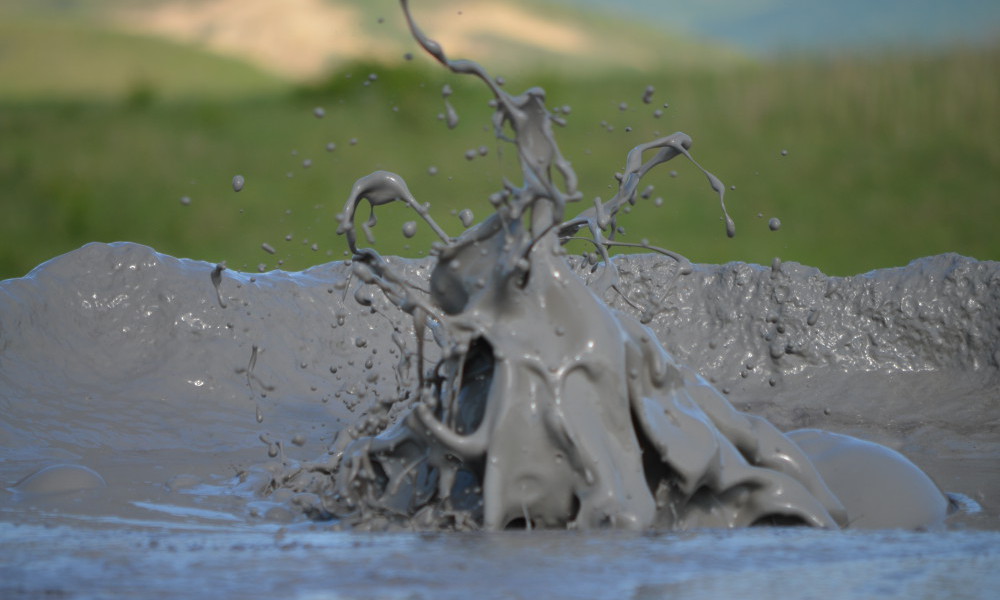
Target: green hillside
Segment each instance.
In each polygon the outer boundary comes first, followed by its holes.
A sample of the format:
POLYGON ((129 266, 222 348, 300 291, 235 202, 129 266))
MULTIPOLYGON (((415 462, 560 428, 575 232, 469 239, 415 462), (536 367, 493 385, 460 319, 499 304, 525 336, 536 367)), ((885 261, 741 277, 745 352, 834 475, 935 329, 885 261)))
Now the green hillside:
MULTIPOLYGON (((1 21, 0 78, 0 185, 6 216, 0 223, 0 277, 21 276, 40 262, 90 241, 133 240, 177 256, 227 262, 231 267, 300 269, 341 256, 345 244, 335 236, 335 216, 355 179, 376 169, 397 170, 449 231, 461 228, 451 212, 469 205, 480 218, 489 212, 488 195, 517 174, 512 148, 491 138, 486 94, 478 85, 435 68, 425 58, 392 66, 361 62, 343 67, 322 82, 294 86, 242 64, 187 47, 94 27, 92 17, 43 24, 23 17, 1 21), (34 69, 9 59, 14 43, 23 49, 47 35, 57 27, 62 51, 28 58, 34 69), (452 131, 438 117, 444 108, 440 90, 446 82, 456 90, 450 99, 462 118, 452 131), (246 176, 246 189, 236 194, 229 183, 236 173, 246 176), (263 242, 277 249, 275 255, 262 251, 263 242)), ((680 129, 695 137, 695 157, 731 186, 726 200, 739 228, 736 239, 725 239, 716 201, 700 172, 680 160, 650 174, 653 196, 623 219, 627 240, 647 239, 701 262, 795 260, 841 275, 901 264, 920 256, 951 251, 986 259, 1000 259, 1000 244, 993 230, 1000 212, 1000 80, 1000 48, 933 54, 803 61, 666 66, 650 71, 596 69, 586 75, 526 67, 505 72, 512 91, 541 83, 549 92, 549 106, 571 106, 567 127, 556 131, 564 153, 575 165, 587 198, 611 195, 628 149, 637 144, 680 129), (651 105, 641 100, 648 84, 656 88, 651 105), (783 221, 778 232, 767 228, 771 216, 783 221)), ((430 240, 399 236, 401 223, 415 218, 400 206, 379 212, 378 249, 417 256, 430 240)))
POLYGON ((88 99, 117 100, 131 95, 140 102, 162 96, 168 99, 195 96, 203 98, 230 98, 278 91, 285 85, 279 78, 264 73, 240 61, 216 56, 197 49, 154 38, 127 34, 98 27, 85 21, 26 19, 0 19, 0 83, 0 98, 9 101, 47 99, 88 99))

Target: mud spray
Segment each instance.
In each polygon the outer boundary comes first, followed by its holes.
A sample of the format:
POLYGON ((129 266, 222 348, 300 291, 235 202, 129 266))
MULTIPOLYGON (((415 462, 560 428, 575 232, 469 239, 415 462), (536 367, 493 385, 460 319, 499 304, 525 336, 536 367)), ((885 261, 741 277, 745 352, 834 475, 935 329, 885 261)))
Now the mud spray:
MULTIPOLYGON (((644 244, 648 254, 613 256, 618 213, 640 202, 642 176, 675 157, 693 162, 717 193, 728 236, 736 235, 721 181, 693 160, 690 138, 680 132, 639 145, 628 153, 615 196, 585 204, 571 165, 557 145, 544 91, 536 87, 514 96, 476 62, 450 59, 440 45, 421 31, 403 0, 408 27, 421 47, 456 76, 476 78, 492 93, 493 129, 518 155, 523 179, 490 196, 493 213, 478 223, 462 210, 463 234, 451 238, 396 174, 378 171, 356 181, 337 222, 353 258, 295 273, 246 274, 217 265, 168 257, 136 244, 91 244, 0 285, 0 388, 4 538, 20 545, 5 592, 41 590, 29 566, 49 555, 54 542, 47 529, 14 524, 58 525, 67 539, 91 538, 81 527, 125 531, 173 529, 171 546, 189 530, 237 532, 275 524, 277 544, 293 527, 365 530, 623 529, 657 531, 800 524, 823 528, 943 528, 946 522, 996 529, 997 365, 1000 354, 1000 265, 947 254, 851 278, 832 278, 795 263, 696 265, 676 253, 644 244), (377 208, 402 202, 439 237, 428 260, 389 258, 359 244, 358 230, 371 242, 377 208), (585 256, 569 256, 564 245, 577 239, 591 245, 585 256), (898 450, 906 450, 942 484, 943 490, 898 450), (372 213, 358 225, 357 213, 366 201, 372 213)), ((641 559, 647 542, 608 537, 601 544, 625 543, 629 566, 654 595, 687 578, 641 559)), ((947 548, 969 573, 969 556, 983 560, 983 573, 996 573, 996 536, 947 539, 941 533, 930 556, 947 548)), ((570 540, 546 555, 569 571, 615 562, 570 540)), ((468 565, 467 551, 427 542, 407 558, 415 571, 427 570, 419 553, 438 552, 426 565, 468 565)), ((713 559, 728 546, 715 538, 690 551, 713 559)), ((154 588, 191 594, 198 586, 176 587, 164 577, 154 588)), ((292 574, 303 567, 258 549, 292 574)), ((863 556, 840 537, 838 556, 863 556)), ((704 565, 690 577, 714 578, 704 565)), ((531 557, 513 560, 514 567, 536 564, 531 557)), ((155 557, 153 540, 138 540, 155 557)), ((329 568, 348 582, 349 570, 329 568)), ((931 573, 929 557, 916 570, 931 573)))
MULTIPOLYGON (((370 526, 375 522, 425 528, 589 527, 662 528, 734 527, 765 523, 803 523, 820 527, 923 527, 941 524, 950 502, 917 467, 888 448, 812 429, 783 434, 764 419, 739 412, 693 369, 677 362, 641 322, 610 308, 602 298, 613 292, 623 295, 612 249, 619 210, 636 204, 640 182, 647 171, 678 156, 690 157, 691 139, 681 132, 637 146, 629 153, 617 194, 567 219, 567 208, 582 198, 572 166, 558 149, 544 90, 535 87, 517 96, 509 94, 477 62, 449 59, 440 45, 420 31, 405 1, 401 2, 412 34, 422 48, 452 72, 477 78, 492 92, 496 136, 515 145, 524 181, 519 187, 510 182, 491 199, 496 212, 455 239, 448 236, 394 173, 376 172, 357 181, 338 222, 353 255, 352 276, 379 291, 412 321, 415 349, 400 345, 400 386, 383 413, 371 411, 363 422, 349 426, 325 467, 306 466, 272 480, 271 487, 290 487, 316 495, 310 513, 370 526), (364 231, 370 240, 375 208, 396 201, 406 203, 438 236, 428 282, 413 282, 371 248, 358 248, 355 224, 357 208, 365 200, 373 210, 364 231), (563 245, 574 238, 591 241, 600 259, 582 273, 570 263, 563 245), (846 456, 867 466, 850 477, 823 477, 847 461, 846 456)), ((735 224, 725 211, 723 182, 699 166, 720 198, 728 236, 735 236, 735 224)), ((693 270, 686 258, 660 249, 674 263, 666 278, 685 277, 693 270)))

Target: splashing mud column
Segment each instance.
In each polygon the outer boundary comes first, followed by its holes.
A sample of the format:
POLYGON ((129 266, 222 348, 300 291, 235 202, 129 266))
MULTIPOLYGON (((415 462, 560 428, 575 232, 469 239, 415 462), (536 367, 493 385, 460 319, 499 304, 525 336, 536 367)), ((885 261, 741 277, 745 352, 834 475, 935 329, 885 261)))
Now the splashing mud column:
MULTIPOLYGON (((629 244, 613 241, 618 209, 635 203, 641 178, 654 167, 682 154, 700 168, 718 194, 730 237, 736 226, 725 211, 723 182, 693 161, 689 137, 680 132, 636 147, 629 153, 618 193, 605 203, 599 200, 574 218, 564 219, 567 204, 580 199, 576 175, 556 144, 543 90, 535 88, 513 97, 476 62, 452 59, 416 25, 406 0, 400 0, 412 35, 429 54, 451 71, 480 78, 494 96, 496 137, 516 145, 524 179, 520 188, 511 183, 491 198, 496 213, 453 239, 438 226, 396 173, 378 171, 358 180, 337 220, 353 256, 353 276, 380 289, 393 304, 412 317, 417 346, 405 363, 416 367, 416 381, 399 395, 406 409, 398 419, 368 419, 333 449, 337 463, 323 509, 332 515, 363 522, 377 516, 416 527, 562 527, 685 528, 795 522, 830 528, 847 526, 853 515, 828 486, 803 448, 763 419, 736 411, 714 387, 670 356, 649 328, 609 307, 601 297, 618 284, 618 272, 608 249, 629 244), (415 211, 439 237, 429 289, 424 291, 371 248, 358 248, 354 220, 359 205, 366 199, 373 211, 362 227, 370 242, 375 208, 399 200, 415 211), (567 261, 563 244, 572 239, 587 239, 601 255, 589 286, 567 261), (424 371, 429 335, 436 347, 434 368, 424 371), (563 179, 561 188, 553 179, 553 170, 563 179)), ((806 445, 827 451, 839 443, 820 434, 799 434, 806 445)), ((645 245, 675 260, 675 278, 690 271, 690 263, 681 255, 645 245)), ((920 472, 904 465, 903 479, 920 472)))

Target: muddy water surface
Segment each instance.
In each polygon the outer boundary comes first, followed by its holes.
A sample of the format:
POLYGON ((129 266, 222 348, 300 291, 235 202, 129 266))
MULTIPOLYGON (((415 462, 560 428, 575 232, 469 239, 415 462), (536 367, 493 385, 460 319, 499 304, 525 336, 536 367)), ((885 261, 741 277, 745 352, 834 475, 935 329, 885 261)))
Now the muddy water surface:
MULTIPOLYGON (((349 267, 336 262, 301 273, 245 274, 222 270, 217 296, 210 263, 175 259, 134 244, 92 244, 43 265, 28 277, 0 282, 0 325, 4 334, 0 379, 2 405, 0 523, 5 598, 57 591, 71 597, 206 594, 205 587, 262 598, 286 591, 291 597, 459 597, 472 590, 489 597, 532 596, 537 589, 564 589, 569 596, 706 597, 735 593, 756 597, 805 585, 844 597, 931 595, 982 597, 999 582, 998 487, 996 332, 999 265, 952 256, 926 258, 907 267, 850 278, 826 278, 814 271, 787 264, 783 279, 752 265, 697 266, 654 315, 643 317, 674 353, 690 361, 707 352, 696 339, 722 340, 704 372, 739 409, 766 417, 783 430, 812 426, 847 433, 901 450, 945 489, 981 506, 979 513, 952 516, 945 532, 835 532, 780 528, 631 535, 609 533, 375 534, 336 531, 339 523, 309 521, 293 491, 258 494, 259 476, 324 456, 342 427, 383 394, 394 392, 398 354, 385 349, 394 332, 391 303, 373 295, 377 313, 353 301, 361 282, 348 282, 349 267), (802 309, 785 311, 785 345, 801 350, 774 357, 768 350, 768 311, 776 293, 802 309), (720 284, 727 290, 750 289, 761 304, 758 332, 728 315, 720 284), (927 294, 913 313, 905 299, 927 294), (250 572, 267 584, 262 589, 243 578, 250 572), (721 568, 740 571, 741 577, 719 578, 721 568), (728 340, 745 340, 742 354, 728 340), (813 309, 829 318, 810 319, 813 309)), ((623 291, 634 298, 649 291, 661 257, 628 258, 622 265, 623 291)), ((427 274, 427 263, 399 262, 397 268, 418 278, 427 274)))

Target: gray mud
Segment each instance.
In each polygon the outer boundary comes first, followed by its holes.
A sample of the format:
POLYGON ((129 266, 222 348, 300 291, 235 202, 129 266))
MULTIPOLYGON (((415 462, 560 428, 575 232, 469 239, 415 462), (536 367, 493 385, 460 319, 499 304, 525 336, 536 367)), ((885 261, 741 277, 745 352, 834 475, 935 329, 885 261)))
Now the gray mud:
MULTIPOLYGON (((227 307, 220 306, 212 280, 215 264, 167 257, 139 244, 94 244, 47 262, 26 277, 0 282, 0 326, 4 341, 0 361, 1 436, 2 518, 16 522, 50 512, 130 519, 287 520, 303 518, 291 493, 265 498, 239 486, 237 475, 324 456, 341 431, 397 392, 401 347, 414 348, 409 318, 380 294, 372 294, 370 308, 355 301, 367 288, 342 261, 296 273, 247 274, 222 270, 219 288, 227 307), (60 464, 86 466, 107 483, 72 494, 33 494, 15 484, 39 469, 60 464), (247 371, 255 345, 258 349, 252 372, 247 371)), ((995 363, 1000 265, 952 255, 922 258, 909 266, 845 278, 829 278, 814 270, 785 263, 782 277, 773 277, 769 269, 747 264, 699 265, 663 290, 652 289, 659 268, 672 268, 672 259, 652 256, 617 256, 622 281, 606 298, 624 313, 647 322, 677 359, 705 365, 701 374, 721 389, 736 408, 767 418, 780 429, 819 428, 879 442, 904 453, 945 489, 977 500, 983 511, 951 520, 998 529, 997 367, 995 363), (784 323, 782 343, 800 351, 772 356, 768 335, 784 323), (652 315, 632 307, 649 305, 659 297, 661 309, 652 315)), ((388 259, 416 283, 428 278, 429 261, 388 259)))
MULTIPOLYGON (((553 594, 553 581, 566 582, 561 597, 772 597, 771 591, 822 590, 823 597, 987 597, 997 585, 1000 479, 997 468, 997 372, 988 336, 997 318, 999 265, 952 255, 924 258, 906 267, 846 278, 830 278, 788 263, 782 279, 753 264, 699 265, 665 291, 650 290, 651 279, 674 261, 660 256, 619 257, 622 293, 631 299, 659 297, 662 308, 649 322, 670 352, 693 361, 715 340, 748 340, 744 353, 720 342, 702 374, 729 390, 726 397, 740 409, 766 418, 783 430, 816 427, 879 442, 902 452, 944 488, 979 502, 982 512, 952 516, 947 533, 847 532, 776 528, 647 535, 556 533, 455 534, 370 536, 333 532, 337 524, 308 521, 294 493, 261 496, 237 474, 276 471, 323 456, 341 428, 356 421, 380 396, 396 391, 394 327, 410 321, 383 297, 373 295, 374 313, 353 300, 362 287, 342 261, 298 273, 221 271, 222 309, 211 280, 216 264, 167 257, 139 244, 92 244, 40 266, 25 278, 0 282, 0 408, 2 412, 0 479, 0 547, 6 558, 0 569, 3 597, 34 597, 44 592, 73 597, 179 596, 330 597, 459 597, 471 591, 485 598, 553 594), (807 365, 794 354, 770 355, 766 323, 777 297, 810 299, 785 303, 785 338, 823 358, 807 365), (39 489, 24 478, 53 465, 74 465, 61 488, 39 489), (742 312, 762 325, 756 335, 736 318, 726 290, 758 300, 742 312), (895 355, 879 353, 882 362, 859 361, 848 341, 861 338, 872 348, 899 347, 895 355), (901 305, 916 293, 939 318, 906 318, 901 305), (958 331, 977 332, 943 345, 904 343, 958 331), (260 349, 248 384, 247 370, 254 345, 260 349), (230 577, 233 568, 262 578, 230 577), (808 310, 822 311, 810 326, 808 310)), ((390 260, 417 282, 428 277, 428 262, 390 260)), ((646 318, 612 290, 607 300, 638 319, 646 318)))

